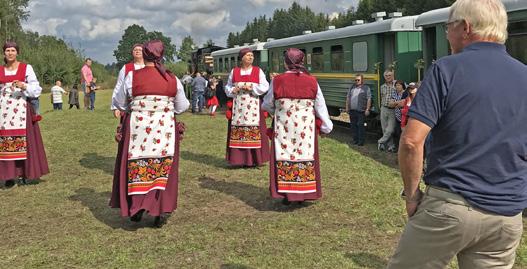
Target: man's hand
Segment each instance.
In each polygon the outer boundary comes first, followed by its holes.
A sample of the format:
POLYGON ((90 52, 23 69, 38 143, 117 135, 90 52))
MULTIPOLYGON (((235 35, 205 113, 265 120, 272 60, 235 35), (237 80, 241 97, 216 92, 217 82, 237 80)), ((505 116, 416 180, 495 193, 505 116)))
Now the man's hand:
POLYGON ((369 110, 365 110, 364 114, 366 115, 364 116, 369 116, 370 115, 370 111, 369 110))
POLYGON ((419 202, 417 201, 406 201, 406 209, 408 217, 409 218, 413 216, 417 210, 417 209, 419 202))
POLYGON ((113 110, 114 117, 116 118, 120 118, 121 114, 120 110, 116 109, 117 110, 113 110))

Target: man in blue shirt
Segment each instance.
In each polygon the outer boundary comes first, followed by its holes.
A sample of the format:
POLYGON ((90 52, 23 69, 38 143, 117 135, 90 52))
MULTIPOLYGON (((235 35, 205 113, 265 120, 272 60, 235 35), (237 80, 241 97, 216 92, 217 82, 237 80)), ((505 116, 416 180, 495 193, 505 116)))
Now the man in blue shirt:
POLYGON ((507 54, 504 44, 507 37, 507 14, 500 0, 458 0, 451 6, 449 19, 446 24, 447 36, 453 55, 442 58, 431 66, 409 111, 409 121, 402 135, 399 153, 399 163, 404 183, 404 197, 409 220, 388 268, 445 268, 453 257, 457 256, 460 269, 471 268, 512 268, 522 233, 522 211, 527 205, 527 67, 507 54), (431 131, 432 137, 427 158, 427 170, 424 180, 427 186, 424 193, 419 190, 425 138, 431 131))

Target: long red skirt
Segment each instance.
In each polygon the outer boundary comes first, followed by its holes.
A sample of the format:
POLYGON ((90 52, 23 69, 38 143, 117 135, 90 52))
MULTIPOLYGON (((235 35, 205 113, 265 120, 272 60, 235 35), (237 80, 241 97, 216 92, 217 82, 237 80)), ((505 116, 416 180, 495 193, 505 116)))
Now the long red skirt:
POLYGON ((316 200, 321 198, 322 196, 321 181, 319 156, 318 143, 318 138, 319 137, 315 136, 315 151, 314 155, 316 188, 316 192, 312 193, 304 193, 306 194, 298 193, 278 193, 277 179, 276 176, 277 174, 275 162, 276 161, 275 154, 275 150, 273 141, 271 141, 270 169, 270 183, 269 187, 272 198, 286 198, 290 201, 295 201, 316 200))
POLYGON ((40 130, 39 127, 38 122, 33 122, 31 118, 35 116, 32 106, 28 102, 27 109, 26 125, 27 127, 27 160, 0 161, 0 180, 5 181, 14 179, 21 177, 28 179, 37 179, 44 175, 49 173, 49 169, 40 130))
POLYGON ((128 175, 127 165, 130 134, 129 130, 130 126, 130 114, 126 113, 123 119, 123 123, 122 130, 123 136, 119 144, 114 173, 112 193, 111 199, 109 204, 113 208, 120 208, 121 216, 125 217, 132 216, 141 210, 145 210, 152 216, 158 216, 164 213, 168 213, 172 212, 177 208, 179 160, 179 133, 174 126, 175 139, 176 139, 173 162, 167 185, 165 190, 152 190, 146 194, 138 195, 128 195, 127 191, 128 181, 128 175))
POLYGON ((257 149, 249 149, 229 148, 229 141, 231 129, 231 122, 229 119, 228 124, 227 142, 226 153, 226 159, 230 165, 235 166, 259 166, 269 161, 269 151, 268 138, 266 132, 267 129, 264 115, 262 109, 260 112, 260 121, 261 143, 261 148, 257 149))

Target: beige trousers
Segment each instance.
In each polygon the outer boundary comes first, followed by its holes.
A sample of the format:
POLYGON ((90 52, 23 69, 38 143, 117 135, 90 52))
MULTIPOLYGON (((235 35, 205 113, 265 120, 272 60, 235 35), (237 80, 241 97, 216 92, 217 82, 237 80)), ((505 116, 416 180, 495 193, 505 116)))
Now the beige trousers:
POLYGON ((512 217, 503 216, 481 211, 469 205, 463 197, 448 191, 433 187, 427 187, 424 197, 415 214, 410 218, 400 239, 399 244, 387 268, 392 269, 412 269, 445 268, 456 254, 460 269, 497 269, 512 268, 515 260, 515 253, 520 241, 523 230, 522 213, 512 217))

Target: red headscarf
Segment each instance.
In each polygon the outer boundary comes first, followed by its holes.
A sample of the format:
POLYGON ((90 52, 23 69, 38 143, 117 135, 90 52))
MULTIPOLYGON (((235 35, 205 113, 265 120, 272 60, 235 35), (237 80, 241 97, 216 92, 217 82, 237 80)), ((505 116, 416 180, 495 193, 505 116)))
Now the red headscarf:
POLYGON ((292 71, 298 73, 302 72, 308 74, 309 74, 308 70, 305 68, 304 63, 304 53, 300 50, 296 48, 288 48, 284 54, 284 59, 287 66, 288 71, 292 71))
POLYGON ((165 79, 167 80, 167 71, 163 64, 161 63, 163 59, 164 51, 164 47, 163 43, 159 40, 152 40, 145 43, 143 49, 143 57, 145 61, 152 62, 154 63, 156 68, 165 79))
POLYGON ((252 54, 253 50, 249 48, 244 48, 240 50, 239 53, 239 59, 241 60, 245 54, 249 53, 250 51, 252 54))

